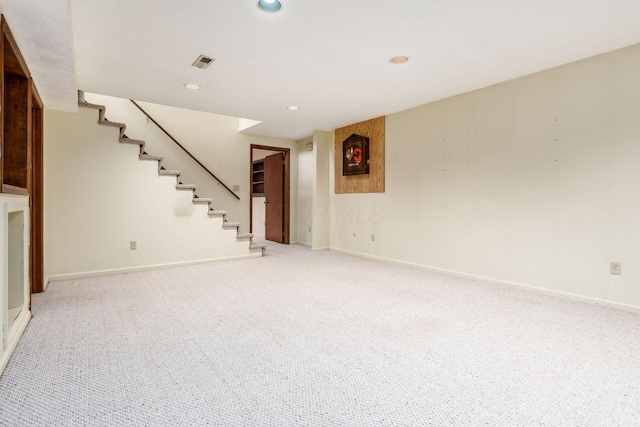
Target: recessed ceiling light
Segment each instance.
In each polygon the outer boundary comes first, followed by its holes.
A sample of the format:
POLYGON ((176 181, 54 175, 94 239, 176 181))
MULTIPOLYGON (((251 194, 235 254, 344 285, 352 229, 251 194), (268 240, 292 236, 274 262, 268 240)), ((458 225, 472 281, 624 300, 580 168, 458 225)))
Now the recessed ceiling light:
POLYGON ((291 111, 296 111, 300 108, 298 106, 292 105, 290 106, 288 106, 287 109, 291 111))
POLYGON ((278 12, 282 7, 282 3, 278 0, 258 0, 257 3, 258 8, 266 12, 278 12))
POLYGON ((409 57, 400 55, 402 56, 395 56, 389 59, 389 62, 393 64, 399 64, 406 63, 409 59, 409 57))
POLYGON ((188 89, 195 90, 199 89, 200 87, 199 85, 192 83, 187 83, 183 85, 185 86, 184 87, 188 89))

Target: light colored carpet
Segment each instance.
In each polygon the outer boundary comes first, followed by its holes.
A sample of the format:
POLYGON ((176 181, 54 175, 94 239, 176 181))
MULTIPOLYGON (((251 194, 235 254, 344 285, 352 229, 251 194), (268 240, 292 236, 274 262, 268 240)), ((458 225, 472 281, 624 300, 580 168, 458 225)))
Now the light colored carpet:
POLYGON ((131 274, 53 283, 45 293, 33 296, 35 315, 0 381, 0 424, 14 426, 99 425, 344 426, 640 426, 640 316, 603 308, 339 254, 270 244, 266 257, 131 274))

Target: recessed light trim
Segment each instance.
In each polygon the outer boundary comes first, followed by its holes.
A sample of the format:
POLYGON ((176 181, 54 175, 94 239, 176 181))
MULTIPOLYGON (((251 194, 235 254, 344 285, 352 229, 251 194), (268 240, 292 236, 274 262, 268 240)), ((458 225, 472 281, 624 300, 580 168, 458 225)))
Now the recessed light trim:
POLYGON ((265 12, 272 13, 280 11, 282 7, 282 3, 278 0, 257 0, 256 4, 259 9, 265 12))
POLYGON ((395 56, 389 59, 389 62, 393 64, 402 64, 408 62, 409 58, 408 56, 400 55, 396 56, 395 56))
POLYGON ((292 106, 288 106, 287 109, 291 111, 295 111, 299 110, 299 107, 294 105, 290 105, 292 106))
POLYGON ((192 83, 187 83, 183 85, 185 86, 184 87, 191 90, 196 90, 200 89, 200 86, 196 84, 192 83))

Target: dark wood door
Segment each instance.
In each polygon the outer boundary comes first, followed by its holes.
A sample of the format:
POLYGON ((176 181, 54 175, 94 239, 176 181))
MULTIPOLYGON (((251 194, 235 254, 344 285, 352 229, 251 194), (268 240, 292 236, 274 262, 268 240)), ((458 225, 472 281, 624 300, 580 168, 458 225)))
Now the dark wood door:
POLYGON ((266 201, 265 212, 265 235, 266 239, 272 241, 280 243, 284 243, 284 183, 283 174, 284 170, 283 157, 282 153, 269 156, 265 158, 264 169, 264 192, 266 201))

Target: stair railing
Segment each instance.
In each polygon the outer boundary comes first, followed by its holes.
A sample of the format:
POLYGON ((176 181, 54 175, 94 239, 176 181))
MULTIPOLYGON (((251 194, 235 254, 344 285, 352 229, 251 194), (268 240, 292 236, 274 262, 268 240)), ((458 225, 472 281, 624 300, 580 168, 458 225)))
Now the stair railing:
POLYGON ((163 132, 176 144, 190 157, 221 185, 231 194, 238 200, 240 200, 239 196, 234 192, 226 185, 213 173, 195 157, 178 141, 166 130, 150 115, 137 103, 134 100, 130 99, 130 102, 134 105, 152 122, 163 132))

